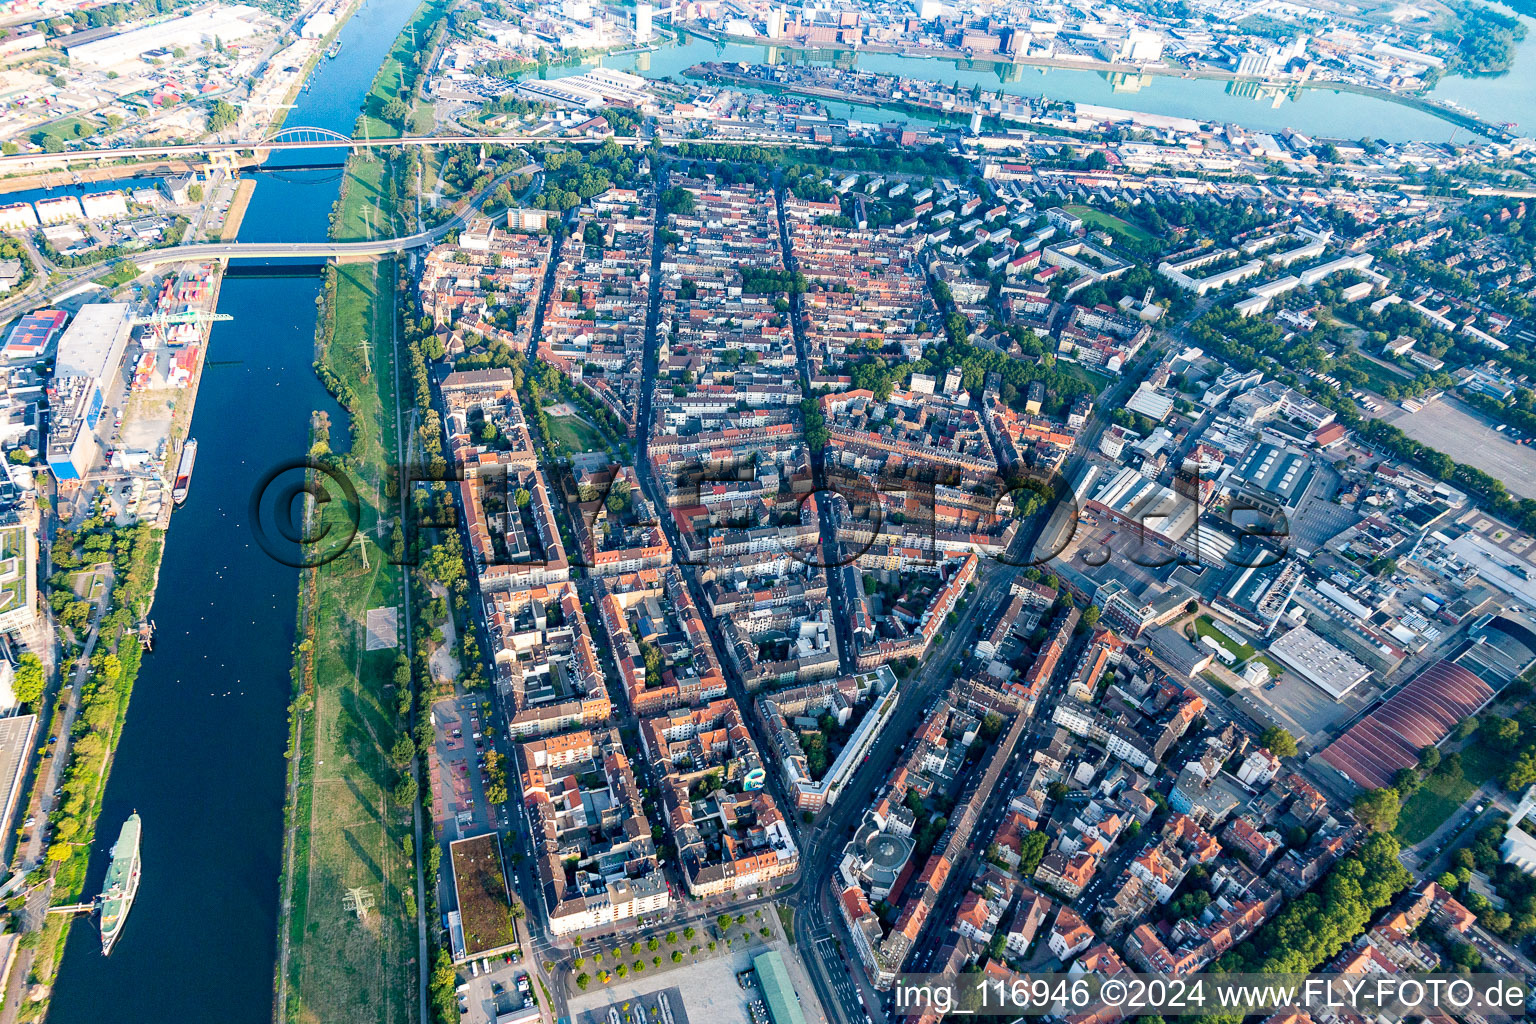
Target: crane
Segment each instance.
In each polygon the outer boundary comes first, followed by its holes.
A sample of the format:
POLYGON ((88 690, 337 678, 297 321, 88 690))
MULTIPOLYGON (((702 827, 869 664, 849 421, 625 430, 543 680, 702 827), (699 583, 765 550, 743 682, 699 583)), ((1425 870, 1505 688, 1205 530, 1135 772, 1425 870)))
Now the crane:
POLYGON ((147 326, 164 327, 172 324, 225 322, 234 320, 232 315, 208 311, 191 310, 177 313, 158 311, 147 316, 133 316, 130 322, 135 326, 147 326))

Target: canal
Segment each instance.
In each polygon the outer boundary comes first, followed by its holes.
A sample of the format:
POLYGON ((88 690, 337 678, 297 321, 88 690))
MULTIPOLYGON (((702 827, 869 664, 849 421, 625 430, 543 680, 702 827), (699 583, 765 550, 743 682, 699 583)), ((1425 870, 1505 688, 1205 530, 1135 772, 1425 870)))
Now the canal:
MULTIPOLYGON (((704 61, 740 62, 761 64, 820 63, 1001 91, 1170 116, 1234 123, 1256 131, 1275 132, 1290 128, 1307 135, 1353 139, 1366 135, 1387 140, 1442 142, 1451 138, 1456 126, 1434 114, 1377 96, 1330 89, 1325 86, 1280 90, 1253 83, 1169 76, 1109 74, 1092 71, 847 51, 805 51, 744 43, 723 43, 691 36, 680 42, 669 35, 660 38, 657 50, 598 58, 594 63, 650 77, 687 81, 686 68, 704 61)), ((1454 101, 1494 121, 1517 121, 1523 134, 1533 133, 1531 109, 1536 108, 1536 20, 1522 18, 1529 32, 1509 73, 1475 78, 1447 77, 1430 93, 1433 98, 1454 101)), ((822 101, 831 115, 868 121, 925 120, 924 116, 857 104, 822 101)), ((552 79, 585 70, 591 64, 550 66, 542 74, 552 79)), ((1454 136, 1466 142, 1470 135, 1462 128, 1454 136)))
MULTIPOLYGON (((82 914, 72 925, 49 1016, 56 1024, 94 1024, 106 1015, 119 1020, 264 1024, 272 1019, 291 660, 296 611, 297 570, 269 559, 253 536, 248 507, 253 493, 274 465, 307 452, 310 412, 321 408, 344 420, 312 371, 318 277, 238 275, 224 279, 218 308, 235 319, 214 326, 192 426, 201 448, 189 499, 173 516, 152 616, 159 627, 155 649, 144 661, 108 786, 86 885, 87 896, 98 891, 121 821, 136 809, 143 821, 142 881, 134 907, 109 960, 101 955, 95 924, 82 914)), ((351 132, 363 95, 418 0, 370 0, 343 28, 341 55, 321 62, 287 122, 351 132)), ((238 238, 243 241, 323 240, 340 181, 338 171, 261 172, 238 238)))

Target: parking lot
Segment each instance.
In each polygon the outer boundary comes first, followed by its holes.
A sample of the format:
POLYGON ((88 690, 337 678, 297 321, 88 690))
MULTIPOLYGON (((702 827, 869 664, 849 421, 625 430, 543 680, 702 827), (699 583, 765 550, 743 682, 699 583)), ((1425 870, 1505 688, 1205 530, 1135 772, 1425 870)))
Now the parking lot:
POLYGON ((667 1008, 674 1024, 688 1024, 689 1018, 681 989, 675 985, 658 989, 642 996, 619 999, 611 1003, 606 1002, 589 1009, 578 1012, 573 1009, 573 1021, 577 1024, 613 1024, 612 1012, 618 1014, 618 1024, 662 1024, 661 995, 667 996, 667 1008))
MULTIPOLYGON (((613 980, 606 987, 594 981, 588 991, 569 1000, 572 1024, 611 1024, 609 1009, 619 1009, 619 1024, 660 1024, 660 1015, 651 1015, 661 993, 667 993, 675 1024, 745 1024, 753 1019, 751 1006, 760 996, 755 986, 743 988, 736 975, 752 968, 752 955, 763 952, 765 947, 754 943, 750 949, 743 948, 654 974, 647 972, 613 980), (624 1004, 630 1004, 631 1021, 624 1021, 624 1004), (640 1007, 643 1017, 634 1011, 640 1007)), ((796 993, 810 993, 810 983, 792 949, 777 941, 767 947, 780 949, 796 993)), ((825 1024, 816 999, 802 997, 801 1005, 809 1024, 825 1024)))
POLYGON ((532 981, 521 963, 514 964, 498 958, 490 961, 491 971, 480 971, 480 962, 460 968, 467 979, 460 985, 459 998, 463 1024, 493 1024, 499 1017, 520 1011, 538 1009, 530 997, 532 981))
POLYGON ((474 695, 468 694, 455 698, 444 698, 432 706, 436 737, 430 769, 433 798, 434 829, 438 839, 444 841, 476 835, 499 828, 504 822, 490 819, 491 812, 484 796, 485 754, 492 749, 491 741, 483 732, 484 717, 474 695))

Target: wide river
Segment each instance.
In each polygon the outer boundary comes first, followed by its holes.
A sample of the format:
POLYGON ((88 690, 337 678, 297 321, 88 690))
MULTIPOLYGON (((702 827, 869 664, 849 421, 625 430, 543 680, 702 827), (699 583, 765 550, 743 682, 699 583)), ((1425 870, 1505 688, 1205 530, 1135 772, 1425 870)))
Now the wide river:
MULTIPOLYGON (((136 809, 143 820, 142 883, 133 909, 110 959, 102 957, 95 925, 82 915, 73 923, 50 1014, 56 1024, 169 1021, 185 1024, 264 1024, 272 1019, 291 653, 295 632, 297 571, 270 559, 254 539, 249 520, 250 498, 272 466, 307 452, 309 414, 318 407, 345 421, 312 372, 318 277, 231 275, 223 283, 218 309, 235 319, 215 325, 192 427, 201 448, 188 502, 173 515, 153 613, 159 630, 154 651, 145 658, 108 788, 86 888, 92 895, 102 882, 109 848, 123 819, 136 809)), ((343 28, 341 56, 321 63, 288 122, 351 132, 363 95, 418 0, 370 0, 343 28)), ((238 237, 243 241, 323 239, 340 178, 335 170, 261 174, 238 237)))
MULTIPOLYGON (((663 27, 658 51, 601 58, 605 66, 653 77, 686 80, 686 68, 707 60, 753 63, 834 63, 874 71, 1030 95, 1209 121, 1231 122, 1266 133, 1291 128, 1306 135, 1351 139, 1367 136, 1394 141, 1447 141, 1456 127, 1434 114, 1374 96, 1319 87, 1298 89, 1295 93, 1260 90, 1254 84, 1160 76, 1113 76, 1086 70, 1018 66, 868 52, 798 51, 761 45, 716 42, 692 36, 679 45, 663 27)), ((1453 77, 1441 81, 1431 96, 1455 102, 1492 121, 1518 121, 1523 135, 1536 131, 1536 21, 1524 17, 1528 32, 1509 74, 1472 79, 1453 77)), ((827 103, 833 116, 877 121, 923 117, 851 103, 827 103)), ((546 69, 546 77, 559 77, 584 70, 583 64, 546 69)), ((1462 128, 1455 136, 1465 142, 1469 134, 1462 128)))

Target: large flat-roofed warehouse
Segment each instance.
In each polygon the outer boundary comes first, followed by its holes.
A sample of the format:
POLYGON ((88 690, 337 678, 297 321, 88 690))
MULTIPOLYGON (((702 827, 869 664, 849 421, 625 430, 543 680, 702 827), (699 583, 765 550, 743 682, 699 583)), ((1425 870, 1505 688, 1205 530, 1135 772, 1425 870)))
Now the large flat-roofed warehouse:
POLYGON ((113 374, 121 362, 123 352, 132 329, 131 308, 128 303, 98 303, 83 306, 58 341, 54 378, 81 377, 102 382, 113 374))
POLYGON ((86 304, 58 341, 54 378, 49 387, 50 405, 50 428, 45 457, 51 470, 60 481, 82 478, 95 462, 100 447, 95 433, 104 405, 104 384, 118 371, 132 327, 131 308, 127 303, 86 304))
POLYGON ((529 80, 518 84, 517 91, 528 98, 569 108, 593 110, 610 105, 628 106, 645 112, 654 109, 654 101, 649 92, 649 83, 645 78, 604 68, 595 68, 585 73, 552 80, 529 80))
POLYGON ((1269 652, 1307 681, 1318 687, 1337 699, 1343 698, 1369 676, 1369 668, 1305 627, 1296 627, 1271 644, 1269 652))
POLYGON ((168 21, 122 30, 115 27, 107 31, 75 34, 63 38, 63 48, 72 62, 106 67, 138 58, 150 51, 199 48, 213 45, 216 39, 225 43, 246 37, 260 30, 265 16, 257 8, 245 5, 220 6, 216 5, 168 21))
MULTIPOLYGON (((0 813, 0 830, 9 835, 12 831, 13 820, 24 774, 37 726, 37 716, 28 714, 0 719, 0 794, 3 794, 4 803, 0 813)), ((0 843, 0 852, 6 844, 0 843)))
POLYGON ((1293 511, 1300 505, 1314 476, 1312 460, 1301 451, 1260 441, 1254 444, 1245 455, 1232 475, 1232 479, 1243 484, 1245 496, 1266 512, 1293 511))

